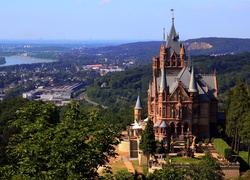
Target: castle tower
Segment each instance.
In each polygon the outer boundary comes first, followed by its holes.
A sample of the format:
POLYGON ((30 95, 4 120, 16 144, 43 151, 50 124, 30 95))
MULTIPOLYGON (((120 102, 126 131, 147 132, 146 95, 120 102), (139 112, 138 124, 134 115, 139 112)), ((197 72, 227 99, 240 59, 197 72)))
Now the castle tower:
POLYGON ((137 121, 142 120, 143 110, 140 99, 140 96, 138 95, 135 107, 134 108, 134 120, 137 121))

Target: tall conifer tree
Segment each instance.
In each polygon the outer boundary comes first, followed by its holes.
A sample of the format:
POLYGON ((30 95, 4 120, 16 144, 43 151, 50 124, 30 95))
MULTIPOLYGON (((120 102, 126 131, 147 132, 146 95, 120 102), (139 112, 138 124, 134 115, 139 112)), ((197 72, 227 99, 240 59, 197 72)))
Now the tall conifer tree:
POLYGON ((152 120, 149 119, 147 122, 147 124, 145 128, 142 133, 140 142, 139 147, 143 152, 143 154, 147 156, 147 160, 149 159, 149 155, 155 153, 156 147, 155 135, 154 134, 153 124, 152 120))

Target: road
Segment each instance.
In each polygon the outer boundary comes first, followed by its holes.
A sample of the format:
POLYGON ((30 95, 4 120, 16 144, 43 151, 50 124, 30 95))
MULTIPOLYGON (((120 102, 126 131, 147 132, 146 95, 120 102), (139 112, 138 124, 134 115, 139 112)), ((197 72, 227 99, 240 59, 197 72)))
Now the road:
POLYGON ((95 106, 99 106, 99 105, 103 108, 107 108, 108 107, 104 106, 90 100, 89 99, 86 94, 85 92, 81 93, 76 99, 77 101, 84 100, 91 104, 95 106))

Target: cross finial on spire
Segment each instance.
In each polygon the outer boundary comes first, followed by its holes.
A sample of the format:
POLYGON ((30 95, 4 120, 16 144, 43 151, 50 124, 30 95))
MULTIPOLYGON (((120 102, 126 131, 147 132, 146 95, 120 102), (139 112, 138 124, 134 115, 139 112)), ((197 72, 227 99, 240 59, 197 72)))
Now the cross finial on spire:
POLYGON ((172 15, 172 23, 174 23, 174 9, 171 9, 172 15))

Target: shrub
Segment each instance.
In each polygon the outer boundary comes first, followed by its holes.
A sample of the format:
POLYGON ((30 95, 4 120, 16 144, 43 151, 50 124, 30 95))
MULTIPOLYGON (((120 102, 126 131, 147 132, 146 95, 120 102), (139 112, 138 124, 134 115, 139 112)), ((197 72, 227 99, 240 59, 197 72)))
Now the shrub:
POLYGON ((199 146, 203 146, 201 145, 204 143, 200 142, 198 144, 199 146))
POLYGON ((204 142, 207 146, 209 142, 209 139, 205 139, 204 142))
POLYGON ((212 137, 210 141, 213 145, 214 142, 214 137, 212 137))

